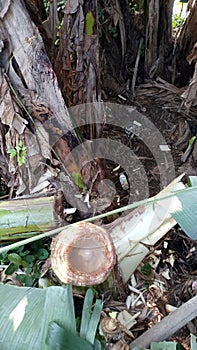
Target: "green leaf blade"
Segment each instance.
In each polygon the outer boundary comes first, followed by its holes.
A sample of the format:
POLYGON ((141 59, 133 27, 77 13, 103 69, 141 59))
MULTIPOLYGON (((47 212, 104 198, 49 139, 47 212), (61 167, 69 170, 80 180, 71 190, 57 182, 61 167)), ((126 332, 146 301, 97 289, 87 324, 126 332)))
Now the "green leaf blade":
POLYGON ((66 329, 65 329, 54 322, 52 322, 49 326, 49 328, 47 338, 47 346, 48 344, 50 350, 94 350, 93 346, 84 339, 79 337, 77 334, 74 334, 66 329))
POLYGON ((86 339, 86 336, 89 325, 89 323, 91 315, 92 303, 93 303, 94 293, 92 289, 90 288, 89 288, 86 293, 83 306, 82 315, 80 331, 80 336, 85 339, 86 339))
POLYGON ((164 341, 162 342, 152 342, 151 345, 151 350, 176 350, 177 344, 178 343, 172 342, 168 342, 164 341))
POLYGON ((197 176, 189 176, 188 181, 188 186, 191 187, 197 186, 197 176))
POLYGON ((18 265, 17 265, 13 263, 12 263, 6 268, 5 273, 7 275, 11 275, 18 269, 18 265))
POLYGON ((86 340, 90 342, 92 344, 94 344, 95 338, 96 333, 97 329, 101 314, 103 305, 101 301, 102 300, 97 299, 95 303, 94 309, 90 319, 88 330, 86 336, 86 340))
POLYGON ((190 340, 191 346, 191 350, 197 350, 197 337, 192 334, 191 335, 191 339, 190 340))
POLYGON ((94 16, 92 12, 93 11, 88 11, 90 12, 87 12, 85 19, 85 33, 88 35, 93 35, 93 30, 95 21, 94 16))
POLYGON ((8 253, 8 258, 10 262, 14 263, 14 264, 19 266, 20 264, 21 266, 22 259, 19 254, 15 253, 10 253, 9 255, 8 253))
POLYGON ((68 329, 68 332, 75 333, 76 326, 75 322, 73 301, 72 288, 71 286, 59 287, 55 286, 44 289, 21 287, 0 284, 0 350, 8 350, 12 349, 17 350, 42 350, 49 350, 49 346, 45 342, 48 330, 48 326, 51 322, 55 322, 68 329))
POLYGON ((191 238, 195 240, 197 239, 197 232, 196 228, 197 216, 197 189, 192 187, 191 191, 185 191, 176 194, 181 204, 181 209, 178 211, 176 211, 171 214, 173 218, 174 218, 181 227, 186 234, 191 238))

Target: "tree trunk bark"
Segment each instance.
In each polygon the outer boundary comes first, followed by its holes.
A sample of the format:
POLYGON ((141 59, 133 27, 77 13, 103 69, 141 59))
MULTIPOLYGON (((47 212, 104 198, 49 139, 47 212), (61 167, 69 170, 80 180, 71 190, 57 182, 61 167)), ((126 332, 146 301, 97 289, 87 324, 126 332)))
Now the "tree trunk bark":
MULTIPOLYGON (((1 121, 3 128, 1 137, 6 144, 1 143, 1 152, 4 157, 8 149, 16 147, 20 139, 26 140, 30 143, 27 148, 27 162, 30 162, 30 168, 35 168, 39 166, 39 163, 48 159, 52 160, 54 153, 62 164, 64 169, 69 173, 80 171, 71 155, 72 143, 77 143, 78 137, 74 130, 66 107, 58 85, 57 80, 47 55, 40 35, 38 30, 30 19, 25 7, 23 1, 6 3, 2 0, 0 3, 1 9, 0 13, 1 51, 0 53, 1 77, 1 121), (37 164, 35 164, 35 154, 39 158, 37 164)), ((13 159, 8 160, 10 170, 13 166, 13 159)), ((17 170, 17 163, 12 172, 15 174, 17 170)))
POLYGON ((173 8, 174 0, 161 1, 159 0, 147 0, 145 6, 144 12, 146 17, 145 20, 147 21, 146 26, 146 33, 145 56, 145 70, 147 74, 151 78, 158 76, 163 77, 165 76, 165 62, 168 58, 172 43, 172 23, 171 25, 172 17, 172 12, 173 8))
POLYGON ((193 46, 195 52, 195 44, 197 41, 197 25, 196 27, 197 19, 197 1, 190 2, 189 1, 188 6, 190 11, 188 16, 177 38, 175 45, 176 45, 174 51, 176 55, 174 60, 175 60, 176 67, 175 67, 179 74, 177 77, 176 82, 177 85, 182 87, 188 85, 194 73, 195 68, 194 65, 194 61, 196 61, 196 53, 193 52, 193 46))
MULTIPOLYGON (((16 195, 31 193, 37 185, 45 170, 46 161, 51 165, 61 168, 59 181, 64 188, 64 192, 75 207, 89 215, 91 214, 90 203, 84 203, 83 198, 76 198, 77 189, 71 177, 77 174, 86 182, 85 186, 90 195, 94 184, 103 178, 103 172, 100 168, 100 162, 94 159, 94 152, 85 151, 82 146, 75 154, 75 160, 72 154, 72 149, 83 141, 79 137, 73 126, 50 61, 46 53, 43 42, 37 27, 32 23, 23 1, 17 2, 5 2, 0 0, 0 26, 1 40, 0 63, 1 67, 0 74, 0 88, 1 98, 0 102, 1 120, 1 152, 5 165, 2 169, 9 178, 8 186, 16 190, 16 195), (17 150, 21 141, 26 150, 26 159, 20 167, 17 157, 8 159, 7 150, 17 150)), ((98 38, 94 31, 94 22, 91 18, 97 15, 91 12, 88 7, 87 12, 90 23, 86 24, 86 39, 83 43, 86 55, 88 78, 86 88, 87 97, 84 102, 93 102, 99 95, 97 83, 97 70, 96 66, 98 62, 97 49, 98 38), (87 44, 89 52, 85 50, 87 44)), ((99 108, 95 106, 95 117, 101 118, 102 112, 99 108)), ((91 118, 93 109, 90 105, 86 110, 91 118)), ((96 123, 99 120, 88 120, 89 125, 96 123)), ((84 74, 82 65, 82 70, 78 71, 79 75, 84 74)), ((70 79, 65 76, 65 81, 70 79)), ((79 90, 79 94, 83 92, 79 90)))
MULTIPOLYGON (((101 101, 100 84, 99 46, 98 31, 98 26, 97 1, 88 1, 90 0, 82 1, 72 0, 66 3, 64 13, 65 13, 60 36, 60 46, 55 65, 55 70, 64 98, 66 99, 69 106, 92 103, 101 101)), ((91 109, 91 114, 87 107, 84 123, 87 127, 82 129, 86 137, 87 138, 91 139, 101 136, 101 131, 102 119, 98 117, 98 113, 93 114, 93 109, 91 109)))
POLYGON ((179 36, 178 41, 179 46, 180 50, 185 57, 190 53, 193 47, 193 46, 197 41, 197 25, 196 27, 197 19, 197 1, 196 1, 192 3, 192 4, 189 15, 186 20, 179 36))
MULTIPOLYGON (((2 38, 0 60, 2 69, 1 83, 4 82, 7 90, 12 91, 10 95, 10 101, 12 101, 14 95, 21 108, 27 115, 28 127, 39 131, 39 122, 44 126, 48 134, 50 147, 55 148, 56 142, 60 140, 62 136, 70 134, 73 138, 77 139, 66 107, 57 83, 57 80, 47 55, 40 35, 37 29, 30 19, 23 2, 11 2, 6 11, 2 0, 0 4, 2 8, 1 15, 0 29, 2 38)), ((9 125, 9 132, 15 133, 16 129, 13 124, 13 120, 5 120, 3 114, 1 116, 1 123, 9 125)), ((59 157, 65 159, 65 154, 70 153, 70 145, 64 139, 64 155, 58 154, 59 157)), ((76 169, 74 159, 72 165, 64 164, 67 169, 76 169)), ((26 129, 27 121, 20 119, 24 126, 19 135, 26 129)))
MULTIPOLYGON (((16 190, 16 195, 31 193, 45 170, 43 166, 47 161, 53 165, 58 163, 65 174, 80 173, 79 166, 72 157, 72 146, 78 144, 78 137, 72 125, 71 120, 56 79, 52 66, 46 53, 42 39, 37 28, 32 22, 26 9, 23 1, 18 2, 14 1, 6 1, 0 0, 0 31, 1 35, 0 46, 0 117, 1 123, 0 133, 1 141, 0 145, 1 157, 0 161, 1 173, 7 178, 9 187, 16 190), (7 150, 16 150, 21 142, 26 150, 26 158, 22 166, 19 165, 17 157, 9 158, 7 154, 7 150)), ((77 200, 82 206, 87 208, 86 204, 79 199, 77 200)), ((71 190, 71 185, 66 184, 71 190)), ((81 157, 85 158, 84 153, 81 157)))

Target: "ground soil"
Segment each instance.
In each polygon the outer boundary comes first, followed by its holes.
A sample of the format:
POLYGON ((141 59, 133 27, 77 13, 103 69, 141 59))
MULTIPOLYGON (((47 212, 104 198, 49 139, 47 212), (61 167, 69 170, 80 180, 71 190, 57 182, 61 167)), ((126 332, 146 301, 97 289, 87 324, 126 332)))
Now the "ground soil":
MULTIPOLYGON (((197 243, 189 238, 181 229, 177 224, 173 229, 169 231, 163 239, 154 247, 155 251, 160 251, 159 262, 151 277, 143 275, 140 271, 136 271, 137 287, 140 290, 144 283, 153 284, 156 277, 164 284, 164 289, 160 296, 155 293, 145 292, 144 295, 146 302, 151 304, 151 311, 149 316, 143 322, 143 327, 140 328, 140 321, 132 330, 136 337, 159 320, 158 315, 162 318, 167 314, 165 308, 166 303, 177 307, 188 300, 197 293, 197 243), (164 271, 168 271, 169 275, 161 279, 161 275, 166 276, 164 271)), ((167 110, 158 105, 152 100, 144 95, 142 100, 138 99, 133 102, 138 111, 142 113, 152 121, 162 134, 170 148, 173 159, 173 163, 176 177, 186 171, 186 175, 183 178, 183 182, 187 183, 189 175, 197 175, 197 166, 196 161, 190 156, 183 164, 181 157, 187 145, 188 139, 186 140, 186 144, 181 147, 176 147, 177 140, 180 136, 174 136, 174 133, 178 128, 180 117, 178 113, 167 110)), ((125 133, 125 131, 116 127, 112 128, 111 125, 104 128, 104 135, 115 139, 119 138, 122 142, 136 152, 138 156, 144 158, 142 161, 145 168, 148 179, 150 194, 152 196, 156 194, 161 190, 160 185, 160 175, 154 160, 148 152, 136 138, 130 140, 125 133)), ((190 349, 190 333, 197 335, 197 320, 195 320, 180 330, 170 338, 165 340, 173 340, 179 342, 186 349, 190 349)), ((120 168, 114 174, 113 169, 118 165, 109 162, 107 164, 109 172, 114 175, 111 178, 116 185, 120 199, 120 205, 127 205, 129 194, 121 187, 119 179, 120 173, 124 170, 120 168)), ((106 302, 106 310, 113 310, 120 311, 125 302, 125 295, 117 297, 117 300, 110 301, 109 306, 106 302)), ((112 348, 113 338, 108 344, 108 349, 112 348)), ((147 257, 143 263, 150 262, 151 257, 147 257)))
MULTIPOLYGON (((151 327, 167 314, 165 305, 169 304, 177 307, 188 300, 197 293, 197 243, 189 238, 181 229, 177 224, 154 248, 150 250, 150 255, 146 257, 142 264, 150 263, 153 255, 157 256, 158 263, 155 269, 148 275, 142 272, 139 267, 135 273, 136 284, 135 288, 139 290, 143 290, 143 294, 146 304, 129 310, 132 315, 139 311, 145 315, 143 319, 138 319, 136 324, 131 330, 136 337, 151 327), (155 283, 155 279, 164 286, 158 295, 158 287, 155 283), (147 289, 143 289, 146 285, 147 289)), ((186 184, 189 175, 197 175, 197 168, 196 161, 189 157, 186 162, 182 162, 181 157, 187 145, 189 139, 186 140, 186 144, 178 147, 176 146, 179 135, 176 135, 180 118, 178 113, 164 109, 148 97, 143 96, 143 99, 135 99, 132 103, 138 111, 150 119, 161 133, 170 147, 176 176, 180 175, 183 171, 187 172, 183 179, 186 184)), ((152 196, 160 192, 160 174, 157 167, 157 163, 151 153, 137 137, 129 138, 124 129, 106 124, 103 131, 103 136, 115 140, 119 140, 133 151, 140 159, 145 169, 148 179, 149 195, 152 196)), ((130 189, 121 185, 120 176, 123 172, 127 176, 123 169, 116 163, 111 160, 106 160, 107 177, 114 183, 116 190, 116 195, 110 206, 106 210, 111 210, 118 207, 127 205, 131 200, 134 201, 138 200, 134 193, 131 199, 130 193, 130 189)), ((102 294, 106 301, 104 305, 104 314, 108 316, 110 312, 114 311, 118 313, 126 308, 125 302, 129 294, 128 284, 121 285, 121 281, 118 280, 119 287, 116 295, 108 295, 106 299, 106 293, 102 294)), ((197 320, 195 320, 167 340, 173 340, 182 344, 186 350, 190 349, 189 341, 190 337, 190 333, 197 335, 197 320)), ((123 345, 131 341, 127 334, 123 332, 120 338, 116 339, 114 335, 108 339, 106 349, 113 349, 117 341, 121 340, 123 345)), ((83 298, 75 296, 75 303, 77 316, 81 313, 83 298)), ((6 181, 2 177, 0 190, 6 194, 6 181)), ((115 217, 111 217, 103 220, 102 224, 106 224, 115 219, 115 217)), ((111 101, 120 103, 122 101, 111 101)))

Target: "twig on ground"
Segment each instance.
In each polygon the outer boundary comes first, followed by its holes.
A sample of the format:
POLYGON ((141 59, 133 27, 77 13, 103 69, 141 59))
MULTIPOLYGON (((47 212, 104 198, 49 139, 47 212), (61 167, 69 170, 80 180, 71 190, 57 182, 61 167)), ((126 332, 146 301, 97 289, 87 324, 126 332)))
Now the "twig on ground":
POLYGON ((160 322, 144 333, 130 344, 130 349, 148 347, 150 346, 152 342, 168 340, 167 339, 180 329, 197 316, 197 295, 191 299, 184 304, 176 310, 167 316, 160 322))

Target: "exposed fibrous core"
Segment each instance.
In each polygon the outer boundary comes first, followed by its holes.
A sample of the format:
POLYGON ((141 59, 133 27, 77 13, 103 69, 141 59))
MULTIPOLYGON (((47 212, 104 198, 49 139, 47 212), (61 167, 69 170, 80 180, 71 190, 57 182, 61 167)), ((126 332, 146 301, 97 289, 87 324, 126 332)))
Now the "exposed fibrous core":
POLYGON ((51 246, 51 262, 52 268, 58 278, 63 282, 67 284, 70 283, 77 286, 94 285, 102 283, 109 275, 115 264, 116 260, 116 256, 114 246, 111 238, 109 234, 105 229, 90 223, 76 223, 76 224, 65 229, 53 239, 51 246))

